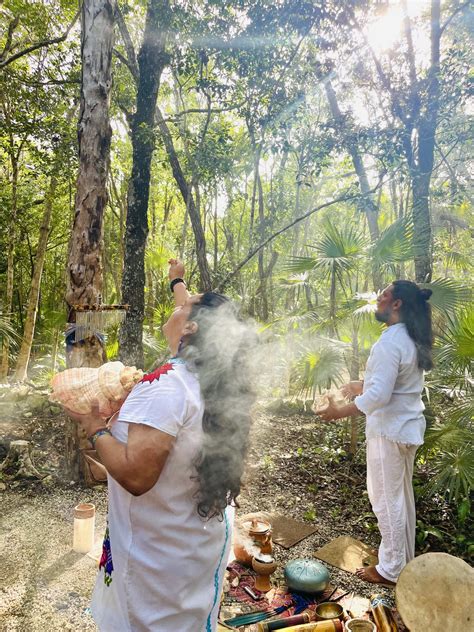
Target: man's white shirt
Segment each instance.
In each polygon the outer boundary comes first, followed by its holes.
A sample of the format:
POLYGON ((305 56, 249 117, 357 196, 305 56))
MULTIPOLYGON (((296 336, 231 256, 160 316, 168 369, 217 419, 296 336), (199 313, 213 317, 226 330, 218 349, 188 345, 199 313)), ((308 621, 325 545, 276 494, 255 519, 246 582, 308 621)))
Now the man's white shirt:
POLYGON ((398 323, 388 327, 372 347, 366 367, 363 394, 355 398, 354 403, 366 416, 366 438, 384 437, 395 442, 412 445, 422 445, 426 424, 423 413, 424 407, 421 397, 423 386, 423 370, 418 367, 416 346, 408 333, 404 323, 398 323))

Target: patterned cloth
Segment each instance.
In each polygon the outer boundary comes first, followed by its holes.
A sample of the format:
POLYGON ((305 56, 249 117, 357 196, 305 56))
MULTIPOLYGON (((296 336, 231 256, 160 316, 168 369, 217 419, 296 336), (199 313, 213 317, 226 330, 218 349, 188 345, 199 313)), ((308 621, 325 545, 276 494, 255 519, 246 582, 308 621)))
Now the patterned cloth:
MULTIPOLYGON (((253 570, 240 564, 234 560, 227 567, 230 583, 229 598, 247 605, 246 611, 255 611, 259 610, 266 611, 282 606, 287 606, 292 604, 290 608, 279 615, 280 618, 285 618, 305 611, 314 612, 318 603, 326 601, 333 590, 333 586, 328 587, 325 592, 314 601, 309 597, 296 593, 290 593, 286 586, 280 586, 273 589, 266 595, 266 599, 255 601, 244 589, 245 585, 257 594, 261 594, 255 587, 256 574, 253 570), (232 586, 232 581, 238 577, 240 583, 236 586, 232 586)), ((392 613, 398 625, 399 632, 408 632, 397 612, 393 607, 392 613)), ((352 593, 342 598, 339 602, 346 610, 351 607, 352 593)), ((238 629, 242 632, 256 632, 258 629, 257 624, 238 629)), ((337 589, 330 599, 334 599, 348 591, 343 588, 337 589)), ((368 611, 360 616, 366 619, 371 619, 368 611)))

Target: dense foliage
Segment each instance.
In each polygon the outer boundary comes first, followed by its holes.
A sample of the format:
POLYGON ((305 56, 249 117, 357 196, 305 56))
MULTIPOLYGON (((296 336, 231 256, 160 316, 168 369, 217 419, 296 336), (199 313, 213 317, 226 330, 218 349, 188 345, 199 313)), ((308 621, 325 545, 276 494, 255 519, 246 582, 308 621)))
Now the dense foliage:
MULTIPOLYGON (((128 185, 132 169, 132 131, 153 146, 145 260, 145 315, 143 339, 146 366, 151 366, 165 349, 161 328, 171 309, 166 272, 168 257, 178 255, 186 262, 191 287, 201 288, 204 273, 209 273, 212 284, 240 300, 249 314, 261 322, 268 344, 277 350, 273 368, 282 380, 271 396, 309 398, 348 378, 357 379, 380 328, 372 318, 374 293, 394 278, 413 278, 432 287, 437 339, 436 368, 428 378, 426 395, 430 424, 422 459, 429 483, 424 491, 456 500, 465 525, 474 475, 472 362, 474 357, 471 253, 473 212, 468 190, 470 149, 468 96, 470 39, 468 3, 448 1, 427 0, 411 2, 220 0, 177 0, 157 18, 164 33, 164 60, 154 125, 134 128, 137 100, 137 56, 142 43, 147 2, 118 3, 111 101, 112 144, 103 250, 103 301, 121 302, 128 185), (193 208, 201 224, 204 240, 198 241, 193 208)), ((32 281, 38 264, 41 234, 47 234, 40 284, 40 297, 29 370, 31 379, 43 381, 64 362, 62 333, 66 324, 65 276, 77 174, 76 127, 81 76, 80 27, 75 4, 65 0, 35 3, 7 0, 0 9, 4 29, 0 37, 0 271, 2 375, 14 379, 32 281)), ((109 357, 118 355, 118 331, 110 330, 106 341, 109 357)))

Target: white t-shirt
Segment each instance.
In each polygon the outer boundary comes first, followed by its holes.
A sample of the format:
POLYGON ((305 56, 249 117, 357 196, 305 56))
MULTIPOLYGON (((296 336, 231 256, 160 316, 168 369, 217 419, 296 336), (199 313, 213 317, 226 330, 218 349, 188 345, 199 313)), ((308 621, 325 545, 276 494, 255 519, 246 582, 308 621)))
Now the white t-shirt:
POLYGON ((221 588, 230 545, 233 512, 229 507, 223 521, 216 519, 204 520, 197 515, 195 492, 198 486, 191 478, 195 472, 193 463, 202 443, 202 427, 203 405, 197 376, 189 371, 182 360, 175 358, 136 385, 120 410, 118 421, 113 424, 112 433, 120 442, 127 442, 129 423, 145 424, 177 437, 156 485, 144 495, 134 497, 109 476, 109 546, 105 547, 104 555, 109 557, 108 563, 99 572, 92 600, 92 613, 101 632, 212 632, 216 629, 221 588))
POLYGON ((404 323, 398 323, 388 327, 371 349, 365 372, 363 394, 355 398, 354 403, 366 416, 366 435, 367 439, 381 436, 396 442, 413 445, 423 445, 426 422, 423 414, 424 406, 421 397, 423 386, 423 371, 418 367, 416 346, 408 333, 404 323))

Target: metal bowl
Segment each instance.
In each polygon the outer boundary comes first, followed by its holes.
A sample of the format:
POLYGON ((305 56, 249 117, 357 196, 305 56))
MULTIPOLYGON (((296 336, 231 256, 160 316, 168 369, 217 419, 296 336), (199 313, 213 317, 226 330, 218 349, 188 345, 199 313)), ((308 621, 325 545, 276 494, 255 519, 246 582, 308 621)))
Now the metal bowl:
POLYGON ((328 620, 337 619, 342 620, 343 615, 344 611, 342 606, 340 604, 332 602, 323 602, 316 607, 315 612, 317 620, 328 620))
POLYGON ((373 622, 359 618, 353 618, 346 622, 345 625, 346 629, 351 632, 377 632, 377 628, 373 622))
POLYGON ((323 593, 329 583, 330 579, 329 572, 323 564, 314 560, 308 559, 297 559, 290 562, 286 565, 284 570, 285 580, 290 590, 298 592, 302 592, 312 594, 323 593))

